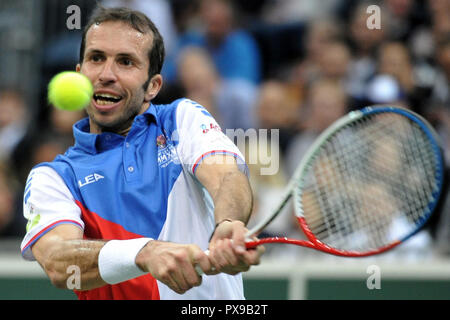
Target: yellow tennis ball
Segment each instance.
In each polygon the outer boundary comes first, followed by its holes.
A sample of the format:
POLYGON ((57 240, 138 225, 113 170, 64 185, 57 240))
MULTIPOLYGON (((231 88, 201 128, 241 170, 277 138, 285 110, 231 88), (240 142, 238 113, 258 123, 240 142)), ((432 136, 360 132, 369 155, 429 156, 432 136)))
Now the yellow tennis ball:
POLYGON ((60 109, 65 110, 74 111, 83 109, 89 104, 93 94, 93 87, 89 79, 81 73, 72 71, 65 71, 54 76, 49 83, 48 88, 48 99, 51 104, 60 109))

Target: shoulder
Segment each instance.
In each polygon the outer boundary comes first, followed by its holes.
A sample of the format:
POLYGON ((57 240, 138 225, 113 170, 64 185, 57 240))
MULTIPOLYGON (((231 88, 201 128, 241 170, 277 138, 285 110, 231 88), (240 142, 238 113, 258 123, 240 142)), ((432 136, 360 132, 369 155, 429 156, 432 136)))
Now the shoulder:
POLYGON ((76 152, 74 152, 74 148, 70 147, 64 155, 58 155, 53 161, 41 163, 37 165, 31 170, 30 174, 34 172, 46 174, 51 174, 49 173, 55 174, 61 177, 65 177, 71 175, 73 172, 72 164, 73 160, 76 156, 76 152))
POLYGON ((32 184, 34 188, 35 187, 39 187, 52 186, 52 187, 59 186, 64 186, 66 185, 61 175, 50 165, 52 163, 42 163, 31 170, 28 176, 26 184, 27 186, 32 184))
POLYGON ((160 118, 162 117, 166 117, 171 114, 180 110, 183 110, 193 108, 200 106, 199 103, 187 98, 180 98, 176 100, 175 100, 169 104, 162 104, 154 105, 156 110, 156 112, 160 118))
POLYGON ((201 46, 205 44, 205 37, 203 33, 199 31, 195 30, 193 31, 188 31, 179 36, 179 41, 178 39, 179 48, 182 48, 186 46, 195 45, 201 45, 201 46))
POLYGON ((186 98, 182 98, 176 100, 169 104, 161 105, 155 105, 158 120, 160 121, 163 127, 167 130, 172 131, 177 129, 181 126, 191 123, 195 119, 206 116, 207 117, 212 117, 210 113, 202 106, 198 103, 192 100, 186 98))
POLYGON ((207 116, 211 116, 210 114, 203 106, 196 102, 192 100, 185 98, 179 100, 177 106, 177 114, 180 116, 189 115, 194 116, 197 114, 202 114, 207 116))
POLYGON ((62 190, 69 191, 73 195, 79 197, 77 186, 76 169, 77 167, 75 163, 79 162, 79 156, 74 155, 76 152, 71 156, 67 154, 63 155, 59 155, 51 162, 40 163, 31 170, 28 179, 32 178, 39 182, 35 182, 37 187, 50 188, 54 190, 62 190))
POLYGON ((228 39, 235 45, 238 46, 254 46, 256 45, 256 41, 252 34, 246 31, 242 30, 235 30, 235 31, 231 33, 228 39))
POLYGON ((27 204, 32 197, 36 201, 46 201, 46 199, 51 199, 60 195, 65 194, 69 198, 73 198, 64 180, 59 173, 49 166, 43 164, 39 166, 32 169, 29 174, 26 182, 24 196, 24 204, 27 204))

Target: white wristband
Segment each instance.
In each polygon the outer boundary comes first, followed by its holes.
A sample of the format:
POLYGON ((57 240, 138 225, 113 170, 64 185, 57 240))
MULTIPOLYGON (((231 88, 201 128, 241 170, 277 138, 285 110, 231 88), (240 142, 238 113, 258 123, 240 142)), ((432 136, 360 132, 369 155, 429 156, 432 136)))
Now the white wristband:
POLYGON ((148 238, 136 238, 138 239, 122 240, 111 240, 107 242, 99 252, 98 263, 98 267, 101 278, 108 284, 116 284, 145 274, 147 273, 143 271, 136 265, 135 260, 138 253, 147 243, 154 239, 148 238))

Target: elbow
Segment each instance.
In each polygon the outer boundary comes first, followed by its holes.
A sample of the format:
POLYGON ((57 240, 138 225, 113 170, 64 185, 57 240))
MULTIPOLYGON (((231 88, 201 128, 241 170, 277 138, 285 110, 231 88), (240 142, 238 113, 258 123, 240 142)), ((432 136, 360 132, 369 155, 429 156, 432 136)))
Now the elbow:
POLYGON ((67 289, 67 274, 64 272, 60 270, 62 269, 58 267, 59 263, 53 261, 49 261, 44 264, 44 269, 47 275, 53 286, 60 289, 67 289))
POLYGON ((68 287, 66 285, 66 281, 60 278, 56 277, 51 277, 53 278, 50 278, 52 285, 59 289, 68 289, 68 287))

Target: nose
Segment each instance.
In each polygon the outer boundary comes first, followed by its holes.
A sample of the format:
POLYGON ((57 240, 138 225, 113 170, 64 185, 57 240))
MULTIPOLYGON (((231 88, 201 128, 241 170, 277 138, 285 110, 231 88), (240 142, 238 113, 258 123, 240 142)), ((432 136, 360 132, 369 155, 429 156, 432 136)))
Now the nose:
POLYGON ((99 80, 102 84, 113 83, 117 81, 117 77, 114 70, 114 65, 113 61, 111 61, 107 60, 103 65, 103 67, 99 75, 99 80))

